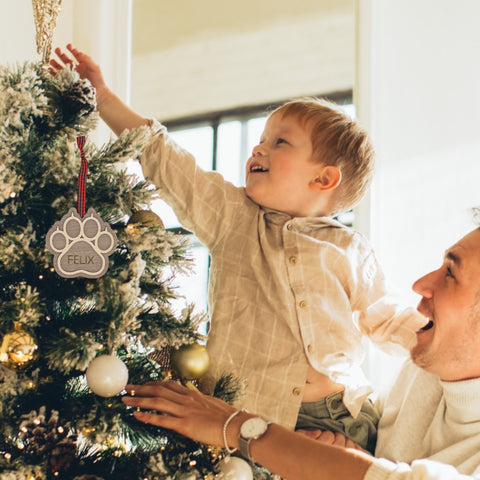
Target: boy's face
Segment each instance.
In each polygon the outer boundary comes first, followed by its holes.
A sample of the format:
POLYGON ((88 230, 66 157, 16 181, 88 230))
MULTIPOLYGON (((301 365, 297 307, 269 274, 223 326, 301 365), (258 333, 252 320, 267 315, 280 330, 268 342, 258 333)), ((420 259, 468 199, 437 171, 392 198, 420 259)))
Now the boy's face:
POLYGON ((279 114, 275 114, 267 120, 259 145, 255 146, 246 165, 246 193, 254 202, 262 206, 287 213, 293 216, 308 216, 312 214, 311 205, 313 191, 309 186, 322 166, 319 162, 314 164, 312 143, 309 131, 300 124, 295 117, 283 117, 279 114))

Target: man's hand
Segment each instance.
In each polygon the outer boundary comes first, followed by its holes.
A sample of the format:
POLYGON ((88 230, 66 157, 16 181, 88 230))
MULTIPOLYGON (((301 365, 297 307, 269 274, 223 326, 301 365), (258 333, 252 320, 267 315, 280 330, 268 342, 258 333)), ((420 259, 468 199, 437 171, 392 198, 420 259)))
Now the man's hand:
POLYGON ((325 444, 339 446, 339 447, 356 449, 357 450, 364 451, 361 447, 346 437, 342 434, 338 432, 325 431, 319 430, 306 430, 300 429, 296 431, 296 432, 325 444))
POLYGON ((127 385, 126 389, 132 396, 125 396, 121 399, 128 406, 136 407, 138 410, 134 412, 134 416, 140 421, 165 428, 174 430, 181 434, 201 442, 219 446, 223 446, 223 426, 226 420, 235 409, 219 399, 189 389, 172 381, 163 382, 158 381, 140 385, 127 385))

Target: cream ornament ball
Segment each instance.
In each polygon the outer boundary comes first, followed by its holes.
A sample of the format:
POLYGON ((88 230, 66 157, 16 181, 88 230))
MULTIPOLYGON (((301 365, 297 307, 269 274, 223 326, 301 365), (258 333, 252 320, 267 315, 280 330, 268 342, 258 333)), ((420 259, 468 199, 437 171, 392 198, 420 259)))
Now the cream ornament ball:
POLYGON ((94 359, 89 365, 86 371, 86 378, 89 388, 96 394, 103 397, 111 397, 120 393, 125 387, 128 381, 128 369, 121 359, 112 355, 102 355, 94 359))
POLYGON ((253 480, 253 475, 252 470, 248 462, 238 457, 227 457, 219 463, 219 472, 221 475, 222 480, 253 480))

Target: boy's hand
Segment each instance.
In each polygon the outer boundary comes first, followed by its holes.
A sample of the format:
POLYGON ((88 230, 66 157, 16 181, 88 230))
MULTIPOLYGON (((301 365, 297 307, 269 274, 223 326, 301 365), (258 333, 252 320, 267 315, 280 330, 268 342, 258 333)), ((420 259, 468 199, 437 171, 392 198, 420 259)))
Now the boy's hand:
POLYGON ((101 117, 113 131, 115 134, 119 135, 126 129, 131 129, 141 127, 149 124, 149 121, 134 111, 119 98, 106 84, 100 67, 93 60, 90 56, 77 49, 68 43, 67 48, 68 52, 64 52, 60 48, 56 48, 55 51, 59 61, 55 59, 50 59, 50 71, 53 76, 59 71, 66 67, 75 69, 82 78, 88 79, 96 90, 97 108, 101 117))
POLYGON ((60 64, 56 59, 50 59, 50 72, 54 75, 60 70, 68 66, 71 68, 75 68, 81 78, 87 78, 96 89, 97 93, 97 99, 107 87, 101 70, 98 64, 95 63, 91 57, 77 49, 68 43, 67 48, 71 55, 71 56, 59 48, 55 48, 55 53, 61 62, 60 64))

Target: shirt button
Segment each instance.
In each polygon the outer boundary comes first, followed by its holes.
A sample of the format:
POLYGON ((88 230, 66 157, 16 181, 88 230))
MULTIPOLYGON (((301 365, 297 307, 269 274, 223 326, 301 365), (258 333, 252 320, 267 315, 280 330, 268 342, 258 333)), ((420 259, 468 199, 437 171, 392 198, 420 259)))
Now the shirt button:
POLYGON ((291 256, 289 259, 290 264, 295 265, 297 262, 297 257, 295 256, 291 256))
POLYGON ((290 223, 289 222, 286 226, 287 230, 289 230, 289 231, 293 229, 293 225, 290 223))
POLYGON ((293 387, 292 394, 295 396, 299 396, 301 393, 301 388, 297 387, 295 387, 294 389, 293 387))
POLYGON ((307 349, 308 353, 312 353, 313 351, 313 347, 310 343, 307 347, 307 349))
POLYGON ((299 302, 299 304, 300 308, 305 308, 307 306, 307 302, 303 300, 299 302))

